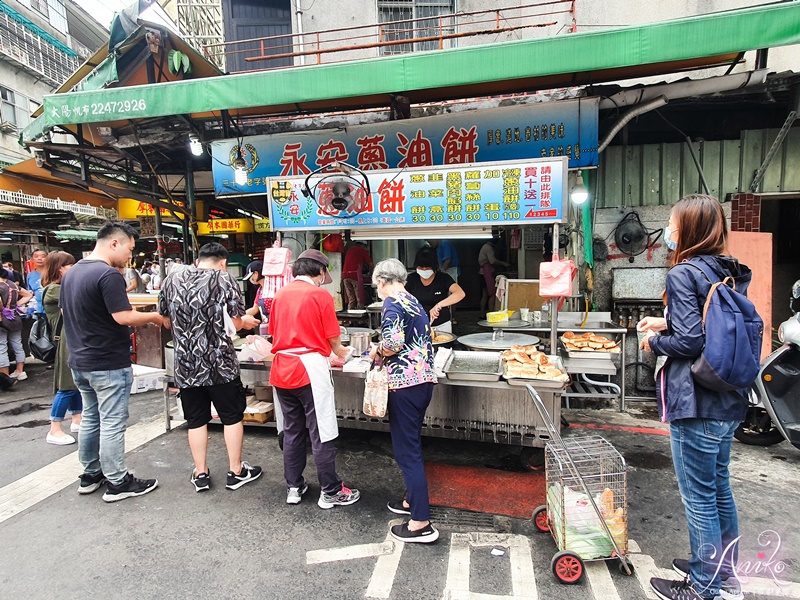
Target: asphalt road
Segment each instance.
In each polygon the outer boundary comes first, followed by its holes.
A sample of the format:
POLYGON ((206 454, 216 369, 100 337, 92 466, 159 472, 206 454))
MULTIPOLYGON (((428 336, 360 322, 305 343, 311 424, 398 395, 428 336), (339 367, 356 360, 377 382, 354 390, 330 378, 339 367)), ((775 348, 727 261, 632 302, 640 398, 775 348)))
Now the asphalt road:
MULTIPOLYGON (((564 435, 602 434, 618 448, 628 462, 629 529, 636 574, 629 578, 618 573, 615 563, 592 563, 578 586, 563 586, 552 576, 550 562, 556 550, 552 537, 536 532, 529 520, 485 517, 477 520, 453 511, 440 526, 442 536, 434 546, 404 546, 385 541, 392 516, 384 506, 403 491, 402 477, 393 460, 388 433, 343 431, 339 442, 339 471, 346 483, 363 491, 360 503, 323 512, 316 505, 317 487, 312 460, 306 473, 313 487, 300 506, 286 506, 281 456, 273 429, 246 429, 245 458, 264 467, 263 478, 232 493, 224 489, 225 456, 221 428, 211 428, 209 455, 214 490, 197 495, 190 484, 191 460, 183 427, 164 434, 161 394, 153 392, 132 396, 128 464, 138 477, 158 477, 159 489, 144 497, 106 505, 99 495, 78 496, 75 446, 57 447, 44 443, 51 400, 49 371, 32 365, 29 379, 0 397, 0 594, 4 598, 74 598, 101 595, 113 598, 285 598, 354 599, 367 597, 396 599, 589 598, 604 600, 648 598, 647 578, 689 551, 686 524, 672 468, 667 436, 641 430, 664 428, 645 414, 621 415, 611 410, 566 413, 573 426, 564 435), (586 428, 587 424, 605 427, 602 431, 586 428)), ((741 528, 740 570, 749 598, 799 597, 800 567, 800 452, 785 443, 767 449, 736 444, 731 468, 741 528)), ((474 466, 516 468, 519 448, 425 438, 425 459, 474 466)))

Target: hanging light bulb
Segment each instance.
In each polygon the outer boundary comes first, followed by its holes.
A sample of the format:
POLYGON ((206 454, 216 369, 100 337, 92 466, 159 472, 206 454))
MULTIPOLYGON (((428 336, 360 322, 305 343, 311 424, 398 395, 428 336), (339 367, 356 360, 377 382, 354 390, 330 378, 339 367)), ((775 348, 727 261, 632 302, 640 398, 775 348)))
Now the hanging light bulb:
POLYGON ((203 147, 201 142, 196 135, 190 135, 189 138, 190 152, 195 156, 201 156, 203 153, 203 147))
POLYGON ((580 205, 587 201, 589 196, 588 190, 584 184, 581 170, 578 170, 576 176, 576 182, 572 188, 571 193, 571 199, 574 204, 580 205))
POLYGON ((246 185, 247 181, 247 167, 246 163, 244 159, 239 157, 234 160, 232 165, 234 169, 234 179, 236 184, 241 186, 246 185))

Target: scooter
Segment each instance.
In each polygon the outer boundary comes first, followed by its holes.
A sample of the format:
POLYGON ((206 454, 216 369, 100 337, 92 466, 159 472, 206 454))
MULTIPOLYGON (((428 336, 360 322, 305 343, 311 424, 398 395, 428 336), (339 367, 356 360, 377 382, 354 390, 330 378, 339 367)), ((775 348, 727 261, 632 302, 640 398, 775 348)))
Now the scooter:
POLYGON ((790 306, 793 313, 792 317, 780 325, 778 332, 778 339, 783 345, 771 354, 762 362, 758 377, 750 391, 749 397, 750 403, 745 421, 737 429, 734 435, 738 440, 746 444, 764 446, 774 445, 786 439, 794 446, 800 450, 800 279, 793 285, 790 306))

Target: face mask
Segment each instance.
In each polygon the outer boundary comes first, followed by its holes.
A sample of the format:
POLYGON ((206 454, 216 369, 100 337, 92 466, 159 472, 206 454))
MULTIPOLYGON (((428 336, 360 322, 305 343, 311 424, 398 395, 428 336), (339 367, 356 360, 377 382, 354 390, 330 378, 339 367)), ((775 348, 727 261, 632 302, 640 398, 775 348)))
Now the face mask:
POLYGON ((426 279, 433 277, 434 273, 434 271, 429 269, 427 270, 417 269, 417 273, 421 278, 426 279))
POLYGON ((668 225, 664 230, 664 236, 665 242, 669 250, 675 251, 677 247, 677 241, 672 241, 672 235, 674 232, 668 225))

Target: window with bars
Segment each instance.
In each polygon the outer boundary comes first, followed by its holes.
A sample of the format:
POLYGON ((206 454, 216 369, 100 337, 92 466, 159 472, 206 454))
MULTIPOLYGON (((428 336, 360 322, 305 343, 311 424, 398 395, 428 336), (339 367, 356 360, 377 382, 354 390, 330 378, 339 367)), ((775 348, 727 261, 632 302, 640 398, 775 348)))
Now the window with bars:
POLYGON ((30 0, 31 8, 35 10, 44 16, 49 18, 49 11, 48 0, 30 0))
MULTIPOLYGON (((455 23, 453 15, 455 11, 455 0, 378 0, 378 14, 381 27, 381 42, 397 42, 449 34, 455 32, 455 23)), ((391 44, 380 48, 381 54, 399 54, 417 51, 434 50, 440 47, 438 38, 433 40, 391 44)), ((441 48, 449 48, 454 46, 452 39, 443 39, 441 48)))
POLYGON ((27 127, 30 122, 30 115, 39 105, 39 104, 20 94, 8 88, 0 86, 0 121, 4 124, 8 124, 20 129, 27 127))

